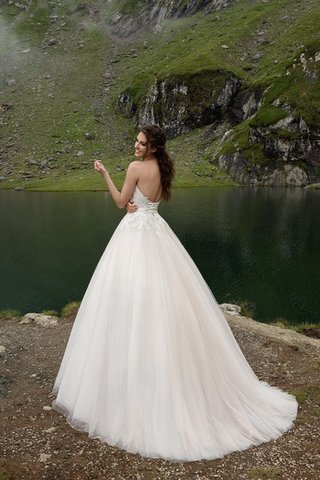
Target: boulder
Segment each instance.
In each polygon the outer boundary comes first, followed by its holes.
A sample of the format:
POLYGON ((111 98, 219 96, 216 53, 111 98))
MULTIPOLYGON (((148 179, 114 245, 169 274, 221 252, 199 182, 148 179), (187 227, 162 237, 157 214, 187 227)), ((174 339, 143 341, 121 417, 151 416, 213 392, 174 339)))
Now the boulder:
POLYGON ((228 313, 230 315, 241 315, 241 307, 237 305, 233 304, 223 303, 224 304, 220 304, 220 308, 222 309, 224 313, 228 313))
POLYGON ((27 324, 34 323, 41 326, 45 327, 49 327, 57 325, 58 321, 58 317, 47 315, 40 313, 29 313, 25 314, 20 322, 20 324, 27 324))

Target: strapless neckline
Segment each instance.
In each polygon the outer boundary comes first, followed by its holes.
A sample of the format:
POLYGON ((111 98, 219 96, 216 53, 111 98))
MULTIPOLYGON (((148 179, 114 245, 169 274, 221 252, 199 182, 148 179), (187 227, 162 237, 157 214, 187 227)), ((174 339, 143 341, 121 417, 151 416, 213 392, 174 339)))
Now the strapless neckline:
POLYGON ((160 200, 155 202, 150 200, 147 196, 143 194, 143 193, 139 188, 137 184, 136 183, 136 188, 143 197, 149 202, 153 204, 159 204, 161 202, 161 198, 160 200))

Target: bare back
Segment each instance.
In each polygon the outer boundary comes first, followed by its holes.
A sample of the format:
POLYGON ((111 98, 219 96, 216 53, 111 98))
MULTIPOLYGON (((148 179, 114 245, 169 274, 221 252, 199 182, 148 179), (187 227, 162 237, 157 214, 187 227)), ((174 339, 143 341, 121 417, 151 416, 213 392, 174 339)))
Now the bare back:
POLYGON ((139 189, 150 201, 155 202, 159 201, 162 195, 161 176, 160 171, 157 160, 139 161, 139 178, 137 182, 137 185, 139 189))

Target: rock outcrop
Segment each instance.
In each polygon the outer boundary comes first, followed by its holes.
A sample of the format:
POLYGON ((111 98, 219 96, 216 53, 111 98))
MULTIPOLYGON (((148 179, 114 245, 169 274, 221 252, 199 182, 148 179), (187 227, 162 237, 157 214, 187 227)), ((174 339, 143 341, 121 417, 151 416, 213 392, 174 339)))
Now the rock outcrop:
POLYGON ((231 304, 222 304, 220 305, 231 327, 239 327, 264 336, 275 342, 284 343, 293 348, 307 353, 313 351, 316 355, 320 355, 320 343, 318 338, 311 338, 296 332, 293 330, 258 322, 250 318, 241 315, 241 309, 239 306, 231 304))
POLYGON ((173 137, 205 125, 217 124, 227 119, 232 124, 242 121, 254 114, 258 108, 262 93, 262 88, 249 89, 243 86, 239 78, 227 72, 213 71, 186 76, 174 77, 162 80, 156 79, 142 99, 135 101, 129 88, 119 96, 118 105, 121 112, 128 117, 132 117, 134 122, 138 127, 150 123, 157 123, 162 125, 166 130, 168 137, 173 137))
POLYGON ((57 325, 58 321, 58 317, 44 314, 40 313, 26 313, 20 322, 20 324, 27 324, 34 323, 41 326, 45 327, 49 327, 57 325))
POLYGON ((270 87, 271 92, 267 91, 261 107, 255 118, 249 121, 247 133, 243 129, 241 142, 237 141, 237 133, 228 137, 221 151, 212 161, 218 161, 220 168, 226 169, 230 175, 235 181, 245 184, 254 185, 303 187, 309 184, 316 184, 320 179, 320 140, 319 99, 318 88, 320 76, 320 52, 315 45, 299 55, 278 82, 280 86, 270 87), (301 91, 301 98, 295 98, 292 94, 301 91), (289 92, 291 95, 291 102, 287 101, 289 92))
POLYGON ((137 2, 134 7, 125 2, 112 16, 111 27, 113 34, 123 38, 135 33, 141 29, 147 28, 151 30, 155 33, 162 31, 162 22, 168 18, 178 18, 184 16, 190 16, 200 11, 207 12, 215 10, 219 10, 228 6, 237 0, 193 0, 186 2, 183 0, 169 0, 165 2, 158 0, 151 0, 147 2, 137 2))

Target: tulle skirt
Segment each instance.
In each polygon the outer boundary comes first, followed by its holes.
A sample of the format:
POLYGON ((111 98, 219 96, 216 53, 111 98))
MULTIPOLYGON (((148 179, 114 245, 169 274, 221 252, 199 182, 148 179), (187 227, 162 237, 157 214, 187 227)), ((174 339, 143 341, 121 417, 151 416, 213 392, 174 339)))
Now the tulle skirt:
POLYGON ((143 214, 127 214, 119 224, 98 263, 81 303, 53 389, 56 398, 53 403, 54 408, 64 413, 72 426, 111 445, 148 457, 158 457, 179 461, 187 461, 218 458, 232 452, 275 439, 292 427, 297 411, 297 403, 294 397, 258 379, 244 357, 215 298, 190 256, 169 226, 158 213, 143 214))

